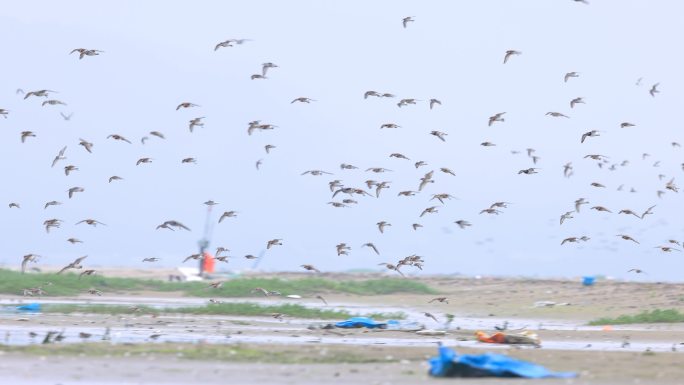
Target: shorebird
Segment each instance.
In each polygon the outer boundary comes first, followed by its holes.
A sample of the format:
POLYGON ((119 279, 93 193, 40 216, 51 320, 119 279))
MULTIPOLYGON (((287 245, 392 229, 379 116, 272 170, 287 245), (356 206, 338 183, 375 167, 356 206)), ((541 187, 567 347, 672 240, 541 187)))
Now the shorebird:
POLYGON ((581 143, 585 143, 584 142, 587 137, 596 137, 600 136, 600 135, 598 130, 591 130, 591 131, 584 133, 581 138, 581 143))
POLYGON ((269 69, 274 68, 278 68, 278 65, 275 64, 271 62, 267 62, 262 64, 262 77, 265 77, 269 69))
POLYGON ((308 271, 312 271, 317 273, 321 273, 321 271, 317 269, 317 268, 312 265, 308 264, 302 264, 304 265, 299 265, 303 268, 308 271))
POLYGON ((79 274, 79 279, 80 279, 85 275, 89 276, 95 273, 97 271, 93 269, 87 269, 89 270, 85 270, 79 274))
POLYGON ((62 203, 58 201, 53 201, 55 200, 47 202, 46 202, 44 206, 44 209, 46 209, 50 206, 57 205, 61 205, 62 203))
POLYGON ((49 100, 47 100, 42 102, 42 106, 49 105, 64 105, 66 106, 67 104, 59 100, 53 99, 49 100))
POLYGON ((577 243, 581 241, 582 240, 578 237, 569 237, 562 240, 561 245, 565 244, 566 243, 577 243))
POLYGON ((624 240, 631 241, 635 243, 639 244, 639 242, 635 240, 635 239, 628 235, 623 234, 619 234, 615 236, 622 238, 624 240))
POLYGON ((130 141, 124 137, 118 134, 112 134, 106 137, 109 138, 107 139, 111 138, 118 141, 122 141, 127 143, 132 144, 131 141, 130 141))
POLYGON ((522 53, 522 52, 515 50, 507 50, 505 53, 504 59, 503 63, 506 64, 507 62, 512 56, 517 55, 521 55, 522 53))
POLYGON ((215 45, 214 50, 215 51, 216 51, 220 48, 232 47, 234 46, 230 43, 233 43, 233 41, 234 40, 230 39, 219 43, 215 45))
POLYGON ((458 220, 454 222, 456 224, 460 227, 458 228, 464 229, 467 227, 472 226, 468 221, 462 220, 458 220))
POLYGON ((48 90, 46 89, 41 89, 43 90, 31 91, 25 94, 24 99, 23 97, 24 100, 32 96, 41 97, 45 97, 45 98, 49 97, 49 93, 57 93, 57 91, 48 90))
POLYGON ((189 131, 192 133, 195 127, 203 127, 204 125, 203 121, 201 120, 205 118, 203 117, 196 117, 198 118, 191 119, 189 122, 189 131))
POLYGON ((20 209, 20 205, 19 204, 15 202, 10 202, 12 203, 8 203, 10 204, 8 205, 10 209, 13 208, 15 208, 20 209))
POLYGON ((72 198, 73 194, 75 194, 77 192, 83 192, 85 191, 84 188, 80 187, 73 187, 68 190, 67 190, 69 198, 70 199, 72 198))
POLYGON ((60 274, 65 271, 69 269, 80 269, 83 267, 79 264, 86 258, 87 258, 87 254, 86 256, 80 257, 76 259, 72 262, 57 272, 57 274, 60 274))
POLYGON ((627 271, 628 273, 633 272, 637 274, 647 274, 646 272, 640 269, 636 268, 633 268, 627 271))
POLYGON ((585 200, 587 199, 583 198, 579 198, 574 202, 575 204, 575 211, 580 212, 581 205, 586 204, 587 204, 591 203, 585 200))
POLYGON ((79 60, 84 58, 86 56, 97 56, 101 53, 104 53, 104 51, 94 49, 76 48, 71 51, 70 54, 77 52, 79 53, 79 60))
POLYGON ((573 212, 571 211, 569 211, 562 215, 561 214, 560 221, 561 226, 566 219, 570 219, 574 218, 572 215, 573 212))
POLYGON ((301 175, 305 175, 309 174, 313 176, 320 176, 325 174, 329 175, 333 175, 333 173, 328 172, 320 170, 309 170, 299 174, 301 175))
POLYGON ((267 247, 265 248, 269 249, 272 247, 282 245, 282 239, 272 239, 267 242, 267 247))
POLYGON ((641 218, 641 216, 637 214, 633 211, 629 209, 623 209, 619 211, 618 214, 622 214, 633 215, 638 218, 641 218))
POLYGON ((145 257, 147 258, 143 258, 142 262, 156 262, 160 260, 159 258, 155 257, 145 257))
POLYGON ((573 173, 573 169, 572 164, 570 161, 563 166, 563 171, 564 177, 569 178, 573 173))
POLYGON ((602 206, 594 206, 589 209, 595 210, 601 212, 605 212, 612 213, 612 211, 602 206))
POLYGON ((136 161, 136 166, 140 165, 141 164, 147 164, 152 163, 153 159, 152 158, 144 157, 145 158, 141 158, 136 161))
POLYGON ((378 91, 369 90, 364 93, 364 99, 366 99, 370 96, 381 97, 380 93, 376 92, 378 91))
POLYGON ((664 252, 669 252, 676 251, 681 252, 681 250, 672 247, 666 246, 657 246, 654 248, 657 248, 664 252))
POLYGON ((165 229, 169 229, 173 230, 172 227, 177 229, 181 229, 189 231, 191 231, 188 227, 183 224, 182 223, 175 220, 168 220, 157 226, 156 229, 164 228, 165 229))
POLYGON ((165 139, 165 136, 160 132, 156 131, 152 131, 148 134, 161 138, 161 139, 165 139))
POLYGON ((66 158, 64 155, 67 148, 66 146, 60 150, 58 154, 54 159, 51 167, 54 167, 57 162, 61 160, 65 160, 66 158))
POLYGON ((189 256, 188 256, 184 259, 182 263, 184 263, 190 260, 198 260, 203 256, 200 254, 193 254, 189 256))
POLYGON ((316 101, 316 100, 306 97, 298 97, 291 101, 291 105, 292 104, 296 102, 302 103, 306 103, 308 104, 312 101, 316 101))
POLYGON ((108 179, 108 183, 111 183, 113 181, 123 180, 123 178, 115 175, 113 176, 112 176, 108 179))
POLYGON ((377 248, 373 243, 369 242, 362 245, 362 247, 368 247, 372 249, 377 255, 381 255, 380 254, 377 248))
POLYGON ((501 113, 497 113, 489 117, 488 122, 488 126, 492 126, 495 122, 503 122, 506 120, 502 117, 505 113, 506 115, 506 112, 499 112, 501 113))
POLYGON ((425 316, 432 319, 436 322, 439 322, 436 317, 432 314, 428 312, 424 312, 424 316, 425 316))
POLYGON ((567 82, 571 78, 575 78, 579 77, 579 73, 577 72, 569 72, 564 75, 564 82, 567 82))
POLYGON ((379 266, 383 266, 389 270, 391 270, 395 271, 402 276, 406 276, 399 270, 399 266, 395 266, 394 264, 388 263, 383 262, 378 264, 379 266))
POLYGON ((566 115, 559 112, 555 112, 551 111, 553 112, 547 112, 545 115, 553 117, 563 117, 568 118, 570 117, 566 115))
POLYGON ((33 254, 26 254, 28 255, 24 255, 21 264, 21 274, 25 273, 26 267, 28 263, 36 263, 40 257, 39 255, 33 254))
POLYGON ((380 126, 381 129, 386 128, 401 128, 401 126, 394 123, 385 123, 380 126))
POLYGON ((419 167, 429 165, 424 161, 419 161, 414 164, 414 165, 417 170, 419 167))
POLYGON ((628 122, 622 122, 620 125, 621 128, 634 127, 635 125, 635 124, 628 122))
POLYGON ((89 142, 86 140, 79 138, 79 145, 84 147, 87 152, 92 153, 92 149, 94 145, 93 143, 89 142))
POLYGON ((225 211, 220 217, 218 222, 220 223, 226 218, 232 218, 237 216, 237 212, 232 210, 230 211, 225 211))
POLYGON ((536 171, 539 169, 535 168, 529 168, 527 169, 523 169, 518 171, 518 174, 523 174, 530 175, 539 173, 536 171))
POLYGON ((579 97, 572 99, 570 102, 570 107, 573 108, 577 104, 585 104, 583 97, 579 97))
POLYGON ((35 133, 34 133, 31 131, 23 131, 22 130, 20 140, 21 138, 21 143, 25 143, 26 138, 32 137, 36 137, 35 133))
POLYGON ((410 17, 404 17, 402 20, 402 22, 403 28, 407 28, 408 23, 411 22, 415 22, 415 18, 414 20, 413 16, 408 16, 410 17))
POLYGON ((377 225, 380 232, 383 233, 384 233, 384 231, 385 227, 390 226, 391 226, 391 224, 385 221, 381 221, 376 224, 377 225))
POLYGON ((435 105, 439 105, 441 106, 442 104, 440 100, 432 98, 432 99, 429 100, 429 108, 432 110, 435 105))
POLYGON ((651 88, 649 91, 649 94, 653 97, 655 97, 655 93, 656 94, 661 92, 656 88, 659 86, 659 83, 655 83, 651 88))
POLYGON ((432 198, 429 200, 432 200, 437 199, 440 203, 444 204, 444 199, 448 199, 450 200, 454 198, 453 196, 447 193, 442 193, 438 194, 433 194, 432 198))
POLYGON ((437 297, 432 299, 427 303, 437 302, 449 304, 448 298, 446 297, 437 297))
POLYGON ((64 171, 66 176, 69 176, 71 172, 79 170, 78 167, 77 167, 73 165, 68 165, 64 167, 64 171))
POLYGON ((430 132, 430 135, 432 135, 438 138, 442 141, 445 142, 445 136, 449 135, 448 134, 440 131, 434 131, 434 130, 430 132))
POLYGON ((76 225, 83 223, 96 227, 98 224, 106 226, 107 225, 103 223, 93 219, 85 219, 76 223, 76 225))
POLYGON ((196 107, 200 107, 199 105, 189 102, 182 102, 176 107, 176 111, 177 111, 182 108, 187 109, 187 108, 196 107))

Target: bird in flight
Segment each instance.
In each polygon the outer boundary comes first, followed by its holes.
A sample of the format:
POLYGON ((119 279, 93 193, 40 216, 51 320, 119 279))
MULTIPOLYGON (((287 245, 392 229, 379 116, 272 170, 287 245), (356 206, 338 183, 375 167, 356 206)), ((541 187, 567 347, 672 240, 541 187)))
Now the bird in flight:
POLYGON ((69 269, 81 269, 82 265, 80 264, 83 260, 87 258, 87 254, 86 256, 80 257, 76 259, 72 262, 67 265, 60 270, 59 270, 57 274, 60 274, 65 271, 69 269))
POLYGON ((657 93, 661 93, 660 92, 657 88, 659 85, 659 83, 655 83, 651 88, 649 91, 649 94, 654 98, 657 93))
POLYGON ((415 20, 413 16, 408 16, 410 17, 404 17, 402 20, 402 22, 403 28, 407 28, 408 23, 413 22, 415 22, 415 20))
POLYGON ((505 53, 504 59, 503 63, 506 64, 511 57, 515 55, 521 55, 522 53, 522 52, 515 50, 507 50, 505 53))
POLYGON ((79 60, 84 58, 86 56, 96 56, 100 54, 100 53, 104 53, 104 51, 94 49, 76 48, 69 53, 72 54, 78 51, 79 55, 79 60))

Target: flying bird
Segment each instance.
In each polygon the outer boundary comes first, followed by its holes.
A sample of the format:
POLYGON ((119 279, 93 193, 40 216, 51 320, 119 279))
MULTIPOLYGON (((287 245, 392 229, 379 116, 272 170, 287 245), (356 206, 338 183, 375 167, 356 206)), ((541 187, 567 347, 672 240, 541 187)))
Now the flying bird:
POLYGON ((522 52, 515 50, 507 50, 505 53, 504 59, 503 63, 506 64, 507 62, 512 56, 517 55, 521 55, 522 53, 522 52))
POLYGON ((87 259, 87 254, 86 256, 80 257, 76 259, 72 262, 67 265, 57 272, 57 274, 60 274, 65 271, 69 269, 81 269, 82 267, 81 263, 86 257, 87 259))
POLYGON ((410 17, 404 17, 402 20, 402 22, 403 28, 407 28, 408 23, 411 22, 415 22, 415 18, 414 20, 413 16, 408 16, 410 17))

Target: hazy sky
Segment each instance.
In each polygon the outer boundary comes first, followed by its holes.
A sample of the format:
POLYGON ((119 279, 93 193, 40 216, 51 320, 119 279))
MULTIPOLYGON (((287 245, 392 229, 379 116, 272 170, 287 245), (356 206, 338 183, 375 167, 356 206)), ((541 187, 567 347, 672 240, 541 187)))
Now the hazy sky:
POLYGON ((0 123, 2 167, 0 264, 17 265, 27 252, 45 256, 39 263, 57 265, 87 253, 89 265, 141 265, 142 257, 161 257, 160 265, 175 266, 195 251, 202 236, 207 199, 217 200, 213 221, 225 210, 237 210, 239 216, 214 225, 211 247, 226 246, 236 258, 226 267, 241 269, 252 265, 241 256, 261 253, 269 239, 282 238, 284 245, 269 250, 259 267, 269 270, 296 270, 306 262, 324 271, 371 267, 416 253, 425 257, 425 273, 564 275, 603 274, 633 279, 683 280, 684 253, 664 253, 654 247, 673 239, 684 242, 684 192, 655 196, 671 177, 684 187, 684 150, 670 145, 684 140, 678 116, 683 102, 684 64, 677 40, 684 34, 681 5, 670 1, 593 1, 588 6, 571 0, 503 1, 208 1, 198 2, 162 1, 23 1, 4 4, 0 24, 3 52, 0 107, 11 111, 0 123), (359 204, 349 208, 332 208, 328 181, 340 178, 346 186, 363 187, 366 179, 393 182, 379 197, 355 197, 359 204), (51 96, 69 105, 40 107, 44 98, 23 99, 15 89, 59 91, 51 96), (420 177, 434 168, 436 181, 413 198, 397 197, 398 191, 417 190, 420 177), (582 196, 592 203, 560 227, 558 218, 582 196), (187 224, 192 232, 155 230, 157 225, 170 218, 187 224), (247 122, 256 120, 277 125, 277 129, 247 135, 247 122), (478 214, 495 201, 512 202, 500 216, 478 214), (104 50, 100 56, 79 59, 69 51, 78 47, 104 50), (277 64, 265 80, 250 80, 265 61, 277 64), (642 220, 616 212, 628 208, 640 213, 653 205, 655 214, 642 220), (52 217, 64 220, 62 227, 47 234, 41 222, 52 217), (212 50, 218 42, 232 38, 251 39, 242 45, 212 50), (396 94, 397 98, 362 98, 368 89, 396 94), (588 243, 559 245, 564 237, 589 235, 588 243), (334 246, 342 241, 353 247, 349 256, 337 257, 334 246), (610 163, 601 169, 586 154, 608 155, 610 163), (188 120, 204 115, 205 126, 189 133, 188 120), (446 192, 458 197, 442 206, 431 196, 446 192), (487 126, 488 116, 506 111, 505 122, 487 126), (151 137, 144 146, 139 139, 154 129, 163 133, 167 140, 151 137), (52 159, 65 144, 67 159, 50 168, 52 159), (95 228, 75 222, 89 217, 108 225, 95 228), (399 98, 419 98, 418 105, 397 108, 399 98), (79 137, 95 143, 92 155, 77 144, 79 137), (311 168, 335 173, 327 176, 299 176, 311 168), (601 129, 601 136, 579 143, 582 133, 601 129), (175 112, 176 105, 187 100, 202 106, 175 112), (504 52, 511 48, 523 52, 503 65, 504 52), (574 176, 564 179, 562 164, 573 162, 574 176), (540 159, 536 167, 524 151, 533 147, 540 159), (132 144, 105 139, 112 133, 126 136, 132 144), (79 185, 86 189, 69 200, 66 190, 79 185), (21 143, 19 133, 28 129, 38 136, 21 143), (380 175, 363 171, 372 166, 394 170, 380 175), (310 104, 289 103, 300 95, 316 99, 310 104), (445 143, 428 133, 434 129, 448 133, 445 143), (518 175, 518 169, 539 167, 537 175, 518 175), (382 220, 393 224, 382 235, 375 224, 382 220), (73 163, 80 169, 65 177, 62 167, 73 163), (418 215, 428 206, 439 206, 439 214, 418 215), (382 256, 359 246, 374 241, 382 256), (462 231, 453 222, 462 218, 473 224, 462 231), (581 77, 562 82, 565 72, 578 71, 581 77), (588 210, 593 205, 607 206, 614 214, 588 210), (632 276, 625 271, 639 267, 650 275, 632 276), (429 109, 426 100, 439 98, 444 105, 429 109), (586 102, 570 109, 569 100, 583 96, 586 102), (567 114, 571 119, 544 116, 551 110, 567 114), (658 81, 661 93, 654 98, 647 91, 658 81), (615 237, 621 233, 632 235, 640 245, 615 237), (393 122, 402 128, 380 130, 380 124, 393 122), (341 162, 356 165, 360 170, 340 170, 341 162), (406 15, 416 18, 405 30, 401 22, 406 15), (135 165, 140 157, 154 158, 152 164, 135 165), (196 157, 197 165, 180 163, 185 157, 196 157), (454 170, 456 177, 439 172, 441 166, 454 170), (388 157, 396 152, 406 155, 411 161, 388 157), (413 164, 420 159, 430 164, 417 170, 413 164), (78 237, 84 244, 70 245, 68 237, 78 237), (61 118, 59 112, 75 114, 69 122, 61 118), (43 210, 51 199, 64 203, 43 210), (21 209, 7 209, 9 202, 19 202, 21 209), (633 122, 636 127, 620 128, 620 122, 633 122), (483 141, 495 142, 495 147, 480 147, 483 141), (113 174, 125 180, 107 183, 113 174), (265 144, 278 146, 266 155, 265 144), (425 226, 414 232, 412 222, 425 226), (596 181, 607 188, 590 187, 596 181), (263 158, 260 172, 254 165, 263 158))

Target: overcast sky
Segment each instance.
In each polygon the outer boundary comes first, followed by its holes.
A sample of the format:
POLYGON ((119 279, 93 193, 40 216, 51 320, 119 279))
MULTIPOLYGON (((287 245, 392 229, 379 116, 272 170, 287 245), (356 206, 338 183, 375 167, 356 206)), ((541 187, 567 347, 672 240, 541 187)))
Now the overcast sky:
POLYGON ((196 250, 203 231, 207 199, 221 203, 213 209, 212 248, 225 245, 235 257, 227 267, 241 270, 253 264, 240 257, 263 252, 268 239, 283 238, 283 244, 268 251, 259 267, 268 270, 296 270, 306 262, 322 270, 371 269, 414 253, 425 257, 425 273, 510 274, 536 276, 572 276, 602 274, 631 279, 683 280, 684 252, 664 253, 655 247, 673 239, 684 242, 684 192, 655 195, 672 178, 684 187, 684 149, 670 145, 684 140, 679 116, 683 100, 681 5, 668 1, 592 1, 590 6, 569 0, 503 1, 241 1, 108 1, 23 1, 4 4, 0 22, 0 39, 4 52, 0 82, 0 107, 11 111, 0 123, 2 168, 0 264, 17 265, 25 253, 42 254, 41 264, 59 265, 86 254, 90 265, 142 266, 142 257, 160 257, 159 265, 176 266, 196 250), (355 196, 358 204, 348 208, 332 208, 328 182, 339 178, 345 186, 363 187, 366 179, 392 182, 379 198, 355 196), (46 99, 15 94, 18 88, 29 91, 49 88, 67 106, 40 105, 46 99), (398 191, 417 190, 420 177, 435 169, 435 181, 414 197, 397 197, 398 191), (558 220, 581 196, 591 202, 561 226, 558 220), (496 200, 512 203, 498 216, 478 214, 496 200), (170 218, 186 224, 192 232, 154 229, 170 218), (278 128, 247 135, 247 123, 256 119, 278 128), (277 64, 265 80, 250 80, 266 61, 277 64), (640 213, 655 204, 654 214, 643 219, 616 213, 625 208, 640 213), (243 44, 214 51, 216 43, 229 39, 250 39, 243 44), (73 48, 99 49, 104 53, 79 60, 73 48), (65 221, 47 235, 41 222, 52 217, 65 221), (396 94, 397 98, 362 98, 367 90, 396 94), (348 256, 336 256, 335 245, 344 241, 353 248, 348 256), (586 154, 608 155, 609 162, 601 169, 586 154), (590 236, 586 243, 559 245, 565 237, 590 236), (488 116, 505 111, 505 121, 487 127, 488 116), (206 125, 189 132, 188 120, 202 116, 206 125), (445 192, 457 197, 441 205, 430 197, 445 192), (139 140, 154 130, 164 133, 166 140, 152 137, 143 145, 139 140), (77 222, 90 217, 108 225, 95 228, 77 222), (53 159, 64 145, 67 159, 50 168, 53 159), (602 135, 580 143, 582 133, 599 129, 602 135), (221 212, 237 210, 239 216, 216 223, 221 212), (397 108, 400 98, 419 98, 418 104, 397 108), (80 137, 94 143, 92 155, 78 144, 80 137), (563 164, 573 162, 574 176, 563 178, 563 164), (335 174, 322 176, 299 175, 314 168, 335 174), (504 51, 512 49, 523 52, 503 64, 504 51), (76 185, 86 189, 69 200, 66 190, 76 185), (364 171, 371 166, 394 170, 380 175, 364 171), (381 235, 375 223, 385 220, 393 225, 381 235), (446 143, 428 134, 435 129, 447 133, 446 143), (360 245, 368 241, 378 246, 380 257, 360 245), (463 218, 473 224, 463 231, 452 222, 463 218), (125 136, 132 144, 106 139, 111 133, 125 136), (538 167, 538 175, 518 175, 519 169, 538 167), (188 101, 201 106, 175 111, 177 104, 188 101), (525 152, 529 147, 541 158, 536 166, 525 152), (593 205, 607 206, 614 214, 588 210, 593 205), (291 103, 296 96, 316 99, 309 104, 291 103), (428 206, 439 206, 437 214, 418 215, 428 206), (586 103, 570 108, 569 100, 582 96, 586 103), (630 268, 644 269, 649 276, 626 274, 630 268), (68 177, 62 170, 68 163, 79 168, 68 177), (437 97, 443 104, 429 110, 428 99, 437 97), (581 76, 563 82, 564 73, 578 71, 581 76), (629 234, 641 244, 621 240, 616 234, 629 234), (661 92, 652 98, 647 91, 657 82, 661 92), (356 164, 359 170, 340 170, 340 163, 356 164), (135 166, 140 157, 151 157, 154 162, 135 166), (397 123, 401 128, 379 129, 382 123, 397 123), (403 29, 402 18, 412 16, 416 20, 403 29), (36 133, 21 144, 21 131, 36 133), (403 153, 410 161, 388 157, 392 153, 403 153), (195 157, 198 164, 180 164, 186 157, 195 157), (439 167, 449 167, 457 176, 440 173, 439 167), (80 238, 84 244, 68 244, 68 237, 80 238), (545 116, 553 110, 571 118, 545 116), (42 208, 51 199, 63 205, 42 208), (622 122, 633 122, 636 127, 620 128, 622 122), (277 146, 268 154, 263 150, 266 144, 277 146), (6 207, 11 201, 21 204, 20 209, 6 207), (125 179, 107 183, 114 174, 125 179), (429 166, 414 168, 419 159, 429 166), (66 122, 59 113, 74 115, 66 122), (425 226, 414 232, 413 222, 425 226), (479 146, 484 140, 497 146, 479 146))

